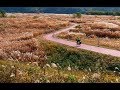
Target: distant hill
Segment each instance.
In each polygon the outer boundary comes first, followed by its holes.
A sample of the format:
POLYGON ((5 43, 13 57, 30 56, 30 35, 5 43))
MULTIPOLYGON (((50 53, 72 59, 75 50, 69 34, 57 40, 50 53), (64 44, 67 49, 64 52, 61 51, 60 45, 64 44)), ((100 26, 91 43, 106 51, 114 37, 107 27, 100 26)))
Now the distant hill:
POLYGON ((117 11, 118 13, 120 11, 120 7, 0 7, 0 9, 5 11, 8 12, 24 13, 34 13, 38 12, 51 13, 56 13, 61 14, 59 13, 64 14, 62 13, 68 14, 78 12, 85 13, 89 11, 102 11, 113 12, 117 11))

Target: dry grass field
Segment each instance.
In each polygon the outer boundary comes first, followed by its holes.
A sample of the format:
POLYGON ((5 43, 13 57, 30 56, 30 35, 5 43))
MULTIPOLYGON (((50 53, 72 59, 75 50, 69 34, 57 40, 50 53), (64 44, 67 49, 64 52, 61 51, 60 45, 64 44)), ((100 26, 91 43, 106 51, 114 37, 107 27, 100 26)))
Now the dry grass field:
POLYGON ((120 58, 115 57, 101 54, 90 51, 74 48, 45 40, 42 36, 45 34, 64 28, 68 27, 72 22, 80 24, 74 29, 70 30, 67 32, 63 32, 57 36, 65 39, 74 40, 78 37, 80 37, 83 43, 93 45, 97 45, 98 37, 100 40, 100 46, 108 48, 112 48, 120 50, 120 24, 119 17, 113 16, 106 16, 84 15, 80 18, 73 18, 72 15, 44 14, 37 14, 17 13, 8 13, 6 17, 0 18, 0 83, 103 83, 120 83, 120 58))
POLYGON ((74 29, 70 30, 67 32, 63 32, 56 36, 58 36, 58 37, 67 39, 72 40, 76 40, 77 37, 80 37, 83 44, 84 43, 86 44, 98 46, 98 42, 99 42, 99 46, 107 48, 110 48, 120 50, 120 22, 119 17, 115 16, 109 16, 101 15, 103 16, 88 15, 84 15, 79 19, 77 18, 73 20, 71 19, 72 21, 70 22, 77 22, 79 25, 74 29))
POLYGON ((32 60, 35 61, 39 59, 44 58, 44 51, 42 47, 43 46, 39 46, 36 37, 41 35, 44 34, 52 32, 61 28, 63 28, 69 25, 69 23, 68 21, 64 21, 59 19, 58 21, 57 16, 54 16, 54 19, 53 16, 48 16, 40 14, 21 14, 17 13, 19 14, 8 14, 7 17, 1 18, 0 19, 0 50, 1 50, 0 54, 0 58, 3 59, 18 59, 24 61, 28 61, 32 60), (30 57, 32 58, 27 58, 30 57))

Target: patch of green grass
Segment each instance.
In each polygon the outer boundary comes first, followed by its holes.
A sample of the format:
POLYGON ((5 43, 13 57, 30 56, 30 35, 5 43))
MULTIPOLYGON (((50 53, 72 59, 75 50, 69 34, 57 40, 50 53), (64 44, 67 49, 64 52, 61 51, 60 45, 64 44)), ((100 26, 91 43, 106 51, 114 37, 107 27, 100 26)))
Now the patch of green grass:
POLYGON ((91 68, 91 70, 95 72, 96 71, 106 71, 106 68, 109 67, 110 64, 113 63, 118 63, 120 62, 120 58, 115 57, 107 55, 105 55, 98 53, 90 51, 79 49, 74 48, 63 45, 60 45, 56 43, 47 41, 41 41, 41 44, 45 44, 42 46, 44 46, 46 54, 47 54, 48 60, 47 58, 48 62, 60 63, 59 64, 64 68, 70 65, 72 67, 74 67, 72 68, 78 67, 79 70, 83 70, 91 68), (101 66, 102 68, 102 69, 100 68, 101 66))

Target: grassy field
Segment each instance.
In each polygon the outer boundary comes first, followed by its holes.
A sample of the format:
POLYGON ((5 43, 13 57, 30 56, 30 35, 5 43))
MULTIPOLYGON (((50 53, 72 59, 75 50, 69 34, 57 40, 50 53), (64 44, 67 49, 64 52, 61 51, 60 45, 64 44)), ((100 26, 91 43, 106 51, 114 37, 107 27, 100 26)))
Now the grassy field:
MULTIPOLYGON (((99 63, 100 65, 99 67, 106 67, 113 63, 113 64, 116 63, 116 64, 118 63, 119 65, 120 59, 120 58, 110 56, 101 54, 100 53, 96 53, 91 51, 83 50, 82 49, 78 50, 79 49, 69 47, 64 45, 60 45, 52 42, 46 41, 42 42, 40 41, 43 46, 44 46, 44 51, 45 49, 46 55, 47 55, 49 60, 47 60, 55 63, 58 63, 63 67, 69 66, 70 65, 74 67, 76 67, 76 66, 80 69, 87 69, 91 68, 92 69, 93 67, 93 71, 95 70, 95 66, 97 67, 99 66, 96 66, 96 63, 99 63), (102 65, 103 64, 105 65, 102 65)), ((99 69, 101 68, 97 68, 99 69)))
POLYGON ((24 61, 32 61, 40 60, 37 58, 44 58, 44 53, 42 47, 38 47, 38 46, 37 42, 35 38, 40 35, 52 32, 61 28, 63 28, 69 25, 69 23, 68 21, 64 21, 60 19, 58 21, 57 16, 54 16, 54 19, 53 16, 47 16, 39 14, 32 14, 34 15, 28 14, 11 14, 13 15, 8 15, 5 17, 0 18, 0 51, 0 59, 16 59, 24 61))
MULTIPOLYGON (((75 22, 79 23, 92 22, 99 19, 104 20, 115 20, 115 17, 108 17, 104 16, 102 17, 90 16, 86 16, 86 15, 79 18, 75 18, 68 16, 51 15, 35 14, 34 15, 28 14, 11 14, 13 15, 9 15, 6 17, 0 18, 0 83, 94 83, 102 82, 106 83, 110 82, 111 83, 120 82, 120 58, 105 55, 85 50, 79 49, 74 48, 59 44, 53 42, 47 41, 42 38, 42 35, 48 33, 55 31, 61 28, 64 28, 70 25, 70 22, 75 22)), ((115 39, 116 41, 112 38, 108 40, 109 44, 106 46, 112 47, 115 49, 119 48, 119 39, 115 39), (111 40, 114 45, 118 42, 118 46, 110 46, 110 42, 111 40)), ((96 38, 81 38, 83 43, 92 44, 96 44, 96 38)), ((68 38, 68 36, 70 40, 75 40, 76 35, 71 36, 69 37, 66 33, 62 33, 63 37, 61 35, 61 38, 68 38)), ((100 44, 102 45, 102 39, 104 41, 103 42, 108 42, 107 41, 105 41, 101 38, 100 44)), ((113 22, 116 23, 118 22, 113 22)), ((70 31, 73 32, 75 31, 70 31)))
POLYGON ((14 61, 6 60, 0 60, 0 82, 3 83, 119 83, 120 81, 120 75, 118 70, 119 66, 120 58, 116 58, 111 56, 104 55, 88 51, 82 50, 78 50, 74 48, 61 45, 56 44, 58 43, 53 43, 48 41, 42 42, 45 41, 38 38, 39 40, 39 44, 44 46, 44 49, 46 53, 46 63, 45 63, 42 68, 38 63, 39 62, 23 62, 15 60, 14 61), (109 67, 113 65, 113 70, 109 67))
POLYGON ((100 16, 96 15, 82 15, 81 18, 73 18, 72 20, 72 17, 69 21, 80 24, 74 29, 70 30, 67 32, 63 32, 58 35, 56 35, 60 38, 71 40, 75 41, 77 37, 81 37, 80 38, 82 42, 82 43, 90 45, 99 46, 107 48, 116 49, 116 50, 120 50, 120 25, 119 16, 108 16, 102 15, 104 16, 98 15, 100 16), (99 41, 99 45, 98 44, 99 41))
POLYGON ((110 38, 112 39, 108 38, 98 38, 94 36, 88 37, 85 36, 85 34, 77 33, 76 34, 73 30, 72 34, 70 31, 70 33, 66 32, 63 32, 57 35, 56 36, 56 37, 65 39, 73 41, 76 41, 76 38, 79 37, 80 38, 82 43, 85 44, 89 45, 98 46, 106 48, 120 50, 120 39, 118 39, 110 38))

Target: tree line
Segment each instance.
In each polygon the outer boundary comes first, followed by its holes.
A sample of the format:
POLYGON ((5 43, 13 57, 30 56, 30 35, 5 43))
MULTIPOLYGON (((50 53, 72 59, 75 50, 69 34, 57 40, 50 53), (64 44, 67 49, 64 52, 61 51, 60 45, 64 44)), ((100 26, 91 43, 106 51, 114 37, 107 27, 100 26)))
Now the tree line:
POLYGON ((114 12, 102 11, 90 11, 85 14, 90 15, 109 15, 120 16, 120 12, 114 12))

